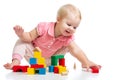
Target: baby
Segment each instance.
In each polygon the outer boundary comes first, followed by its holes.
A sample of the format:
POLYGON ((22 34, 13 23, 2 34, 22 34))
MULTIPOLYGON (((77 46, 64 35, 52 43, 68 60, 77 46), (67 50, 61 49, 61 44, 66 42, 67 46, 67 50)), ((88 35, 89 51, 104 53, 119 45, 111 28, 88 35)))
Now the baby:
POLYGON ((24 30, 21 26, 17 25, 13 28, 16 34, 19 38, 19 39, 16 43, 13 50, 12 59, 12 61, 13 62, 4 64, 4 67, 7 69, 13 69, 11 68, 15 65, 20 65, 22 58, 24 58, 28 61, 30 57, 34 56, 33 55, 33 51, 36 47, 42 50, 42 56, 46 59, 46 63, 48 67, 50 64, 50 59, 52 55, 60 54, 64 54, 68 52, 80 61, 82 65, 82 67, 89 69, 91 66, 95 66, 99 68, 99 66, 88 59, 84 52, 81 50, 75 42, 74 39, 74 34, 80 23, 81 19, 81 14, 78 8, 71 4, 66 4, 59 8, 56 19, 56 22, 40 22, 34 29, 29 32, 24 32, 24 30))

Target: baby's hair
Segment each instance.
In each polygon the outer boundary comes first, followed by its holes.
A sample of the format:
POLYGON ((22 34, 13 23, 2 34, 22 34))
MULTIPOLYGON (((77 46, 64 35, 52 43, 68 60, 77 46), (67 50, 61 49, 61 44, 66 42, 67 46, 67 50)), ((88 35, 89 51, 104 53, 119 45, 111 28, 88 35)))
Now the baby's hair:
POLYGON ((64 6, 60 7, 59 11, 58 9, 57 17, 61 17, 62 18, 66 16, 68 13, 69 15, 69 12, 77 16, 77 18, 78 16, 80 20, 81 18, 81 14, 80 10, 73 5, 71 4, 65 4, 67 5, 62 5, 64 6))

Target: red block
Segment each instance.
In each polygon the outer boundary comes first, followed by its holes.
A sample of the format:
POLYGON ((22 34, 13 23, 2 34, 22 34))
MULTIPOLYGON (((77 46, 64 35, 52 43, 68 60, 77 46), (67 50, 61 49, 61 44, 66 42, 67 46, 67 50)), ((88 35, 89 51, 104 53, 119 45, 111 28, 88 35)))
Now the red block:
POLYGON ((31 68, 36 68, 34 69, 40 68, 44 68, 44 65, 34 64, 33 65, 32 63, 31 68))
POLYGON ((99 68, 95 66, 89 67, 92 69, 92 73, 99 73, 99 69, 102 67, 99 65, 99 68))
POLYGON ((54 68, 54 73, 59 73, 59 69, 56 65, 54 68))
POLYGON ((15 65, 15 67, 14 65, 12 69, 13 71, 14 72, 27 72, 27 68, 30 66, 25 66, 15 65))
POLYGON ((60 60, 59 58, 59 65, 64 66, 65 66, 65 58, 61 58, 60 60))

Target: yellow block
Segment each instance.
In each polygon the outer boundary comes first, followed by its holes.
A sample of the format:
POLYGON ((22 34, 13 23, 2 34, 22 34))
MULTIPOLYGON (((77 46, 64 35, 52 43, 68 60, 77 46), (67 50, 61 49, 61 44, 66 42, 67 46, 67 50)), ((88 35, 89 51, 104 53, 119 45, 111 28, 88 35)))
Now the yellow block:
POLYGON ((36 50, 35 49, 33 56, 35 58, 41 58, 41 52, 40 52, 36 50))
POLYGON ((61 72, 66 72, 66 70, 67 72, 66 67, 61 66, 57 67, 59 68, 59 74, 63 73, 61 72))
POLYGON ((27 74, 31 74, 29 75, 35 74, 35 69, 33 68, 27 68, 27 74))
POLYGON ((41 57, 42 58, 38 58, 37 61, 38 64, 45 64, 45 58, 41 57))

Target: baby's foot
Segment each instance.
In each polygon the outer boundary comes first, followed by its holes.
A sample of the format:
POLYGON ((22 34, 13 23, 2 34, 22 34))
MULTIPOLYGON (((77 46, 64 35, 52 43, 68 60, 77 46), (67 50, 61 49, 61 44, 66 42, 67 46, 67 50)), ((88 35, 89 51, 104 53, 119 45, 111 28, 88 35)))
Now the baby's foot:
POLYGON ((8 63, 3 65, 6 69, 12 69, 13 65, 12 63, 8 63))

